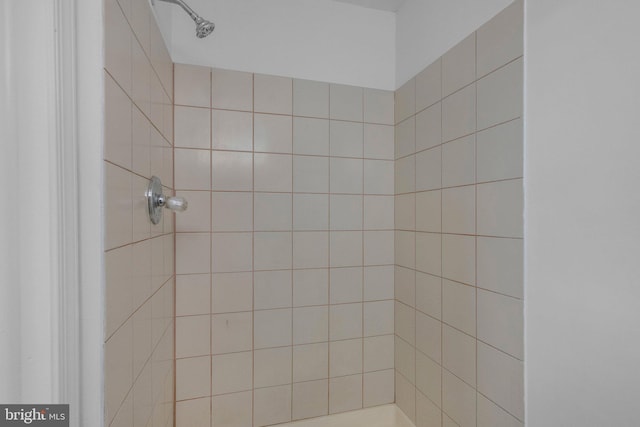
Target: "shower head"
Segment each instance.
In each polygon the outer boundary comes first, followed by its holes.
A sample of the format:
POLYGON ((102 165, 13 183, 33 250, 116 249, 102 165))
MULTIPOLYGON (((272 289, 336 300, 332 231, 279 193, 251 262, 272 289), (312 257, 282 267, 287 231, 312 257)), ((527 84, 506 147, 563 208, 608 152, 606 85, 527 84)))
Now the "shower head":
POLYGON ((204 19, 196 13, 182 0, 159 0, 164 2, 176 4, 182 7, 193 20, 196 24, 196 36, 199 38, 204 38, 211 34, 215 28, 215 24, 214 23, 204 19))

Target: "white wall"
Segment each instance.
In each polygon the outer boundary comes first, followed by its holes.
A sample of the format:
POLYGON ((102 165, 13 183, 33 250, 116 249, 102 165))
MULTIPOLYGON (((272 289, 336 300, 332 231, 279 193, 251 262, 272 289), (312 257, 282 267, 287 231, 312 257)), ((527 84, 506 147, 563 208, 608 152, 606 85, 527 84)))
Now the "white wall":
POLYGON ((640 125, 640 56, 638 52, 640 3, 632 0, 591 1, 577 0, 534 0, 526 4, 526 152, 525 156, 526 216, 526 329, 527 425, 531 427, 562 426, 640 426, 638 403, 640 396, 640 283, 640 125))
POLYGON ((156 1, 156 8, 160 14, 162 8, 172 8, 172 42, 170 48, 174 62, 277 75, 390 90, 395 89, 394 65, 395 35, 395 15, 391 12, 380 11, 328 0, 189 0, 189 4, 198 14, 217 23, 215 32, 206 39, 200 40, 195 37, 195 27, 190 18, 178 7, 156 1))
POLYGON ((455 45, 461 41, 511 3, 514 0, 427 0, 407 0, 397 13, 396 34, 396 87, 399 87, 437 59, 455 45))

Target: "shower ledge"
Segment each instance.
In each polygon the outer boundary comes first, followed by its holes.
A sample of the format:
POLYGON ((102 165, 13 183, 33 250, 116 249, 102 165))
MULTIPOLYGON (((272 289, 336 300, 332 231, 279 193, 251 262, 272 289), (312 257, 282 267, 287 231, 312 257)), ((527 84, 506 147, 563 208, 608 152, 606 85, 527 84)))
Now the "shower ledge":
POLYGON ((394 404, 385 405, 337 414, 282 424, 277 427, 415 427, 408 417, 394 404))

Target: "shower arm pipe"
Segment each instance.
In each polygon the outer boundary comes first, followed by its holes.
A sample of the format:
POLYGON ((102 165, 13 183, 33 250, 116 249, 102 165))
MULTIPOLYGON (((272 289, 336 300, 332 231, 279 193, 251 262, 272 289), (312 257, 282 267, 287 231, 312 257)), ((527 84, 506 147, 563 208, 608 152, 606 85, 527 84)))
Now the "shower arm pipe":
POLYGON ((181 0, 158 0, 163 2, 175 4, 180 6, 187 12, 194 22, 199 23, 199 21, 203 19, 196 13, 185 3, 181 0))

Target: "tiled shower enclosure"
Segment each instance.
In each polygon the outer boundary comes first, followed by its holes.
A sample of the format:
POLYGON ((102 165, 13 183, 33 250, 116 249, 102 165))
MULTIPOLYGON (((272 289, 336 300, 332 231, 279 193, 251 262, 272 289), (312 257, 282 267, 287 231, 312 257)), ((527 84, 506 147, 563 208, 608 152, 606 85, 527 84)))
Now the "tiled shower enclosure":
POLYGON ((523 181, 522 176, 523 4, 518 0, 394 92, 282 77, 172 63, 147 0, 105 0, 105 223, 106 317, 105 338, 105 425, 116 427, 146 426, 259 427, 395 402, 418 427, 523 427, 523 181), (167 194, 175 193, 189 200, 189 209, 154 226, 148 222, 144 192, 152 174, 161 177, 167 194))

